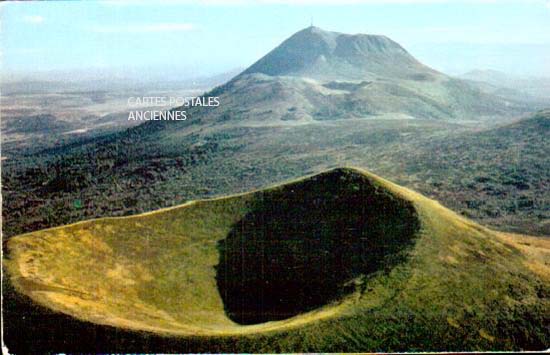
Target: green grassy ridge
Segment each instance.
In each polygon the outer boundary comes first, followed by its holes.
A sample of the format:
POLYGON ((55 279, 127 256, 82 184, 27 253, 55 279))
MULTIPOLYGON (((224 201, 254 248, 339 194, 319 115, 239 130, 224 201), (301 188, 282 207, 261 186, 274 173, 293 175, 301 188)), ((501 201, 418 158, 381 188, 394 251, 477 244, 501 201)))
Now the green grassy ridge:
MULTIPOLYGON (((356 291, 349 294, 333 316, 324 318, 309 314, 292 318, 306 320, 290 326, 269 327, 280 322, 272 323, 264 330, 234 334, 203 336, 194 341, 195 336, 165 337, 157 334, 156 346, 171 344, 168 348, 189 351, 237 351, 241 352, 314 351, 371 351, 541 349, 549 345, 549 288, 543 277, 529 268, 529 260, 517 247, 503 239, 500 235, 466 220, 445 209, 435 202, 362 171, 353 169, 337 169, 325 174, 329 176, 350 176, 368 181, 377 190, 413 204, 421 225, 408 259, 387 270, 368 274, 356 284, 356 291)), ((83 276, 94 282, 98 290, 110 290, 119 295, 133 295, 122 284, 104 283, 109 271, 116 269, 107 254, 120 255, 139 264, 140 270, 134 270, 132 291, 137 290, 137 300, 155 303, 156 307, 178 317, 177 322, 191 322, 211 330, 238 329, 223 313, 223 301, 211 292, 215 289, 216 239, 222 239, 243 214, 252 211, 254 196, 286 189, 297 189, 312 177, 264 191, 213 200, 198 201, 185 206, 129 218, 96 220, 13 238, 9 241, 11 260, 7 263, 11 274, 17 274, 16 261, 36 242, 35 248, 50 248, 74 252, 73 259, 50 261, 67 277, 74 276, 73 282, 81 282, 83 276), (49 244, 43 235, 61 230, 74 237, 62 237, 75 246, 49 244), (101 243, 94 243, 95 251, 84 243, 82 235, 95 230, 101 233, 101 243), (181 307, 195 307, 190 300, 200 300, 202 309, 210 310, 206 314, 183 312, 181 307), (140 246, 128 236, 145 234, 149 247, 140 246), (176 282, 190 276, 199 283, 186 288, 176 282), (172 253, 189 254, 175 264, 169 263, 172 253), (119 232, 106 237, 109 226, 119 232), (166 295, 178 295, 170 301, 166 295), (185 274, 192 269, 195 275, 185 274), (81 262, 91 259, 88 265, 81 262)), ((109 312, 129 315, 127 306, 111 304, 109 312)), ((130 316, 149 322, 152 318, 150 314, 135 312, 130 316)), ((121 349, 116 339, 111 338, 105 349, 121 349)), ((33 292, 14 277, 15 285, 25 293, 33 292)), ((123 330, 125 341, 140 334, 123 330)), ((174 325, 165 320, 157 321, 157 327, 174 325)), ((38 257, 55 259, 55 255, 49 254, 38 257)), ((329 303, 324 309, 339 307, 329 303)))

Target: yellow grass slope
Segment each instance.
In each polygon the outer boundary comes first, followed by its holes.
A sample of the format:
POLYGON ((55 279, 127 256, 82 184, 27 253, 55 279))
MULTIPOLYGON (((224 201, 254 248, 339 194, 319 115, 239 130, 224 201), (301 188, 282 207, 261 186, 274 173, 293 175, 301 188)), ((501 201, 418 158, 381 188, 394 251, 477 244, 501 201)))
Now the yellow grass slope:
MULTIPOLYGON (((440 342, 454 342, 452 333, 466 333, 483 348, 518 347, 514 334, 520 330, 532 334, 533 344, 545 343, 549 339, 544 329, 549 311, 548 288, 550 281, 550 240, 492 231, 456 214, 430 199, 360 169, 343 167, 260 191, 214 199, 195 201, 176 207, 130 217, 97 219, 21 235, 9 240, 6 266, 12 283, 17 290, 43 306, 94 323, 177 336, 234 337, 263 334, 289 343, 287 350, 298 350, 287 334, 346 334, 360 344, 375 344, 374 323, 387 321, 378 336, 385 337, 399 330, 399 314, 416 314, 420 336, 431 323, 434 337, 441 337, 440 342), (508 313, 520 309, 537 317, 537 324, 506 327, 508 313), (281 294, 265 283, 286 281, 292 293, 281 294), (315 263, 329 265, 339 279, 319 280, 328 276, 315 263), (258 264, 234 250, 253 253, 255 259, 270 255, 258 264), (241 299, 265 305, 260 308, 239 303, 241 299), (330 251, 337 249, 339 260, 333 260, 330 251), (316 255, 299 256, 312 248, 316 255), (308 305, 312 292, 319 298, 308 305), (368 241, 356 245, 355 239, 368 241)), ((411 332, 404 341, 415 339, 411 332)))

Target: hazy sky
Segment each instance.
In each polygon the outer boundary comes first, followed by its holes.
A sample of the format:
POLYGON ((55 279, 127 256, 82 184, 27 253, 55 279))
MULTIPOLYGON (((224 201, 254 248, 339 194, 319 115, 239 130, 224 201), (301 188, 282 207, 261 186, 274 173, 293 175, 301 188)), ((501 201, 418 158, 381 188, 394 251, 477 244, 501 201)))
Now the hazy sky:
POLYGON ((477 68, 502 70, 510 73, 550 76, 550 2, 545 0, 474 1, 462 0, 365 0, 262 0, 217 0, 189 1, 167 1, 157 4, 136 1, 60 2, 14 2, 1 4, 1 58, 3 71, 25 73, 41 70, 86 70, 101 69, 122 74, 132 72, 172 75, 208 75, 239 67, 248 66, 295 32, 310 25, 311 17, 316 26, 338 32, 384 34, 397 41, 423 62, 440 70, 455 74, 477 68))

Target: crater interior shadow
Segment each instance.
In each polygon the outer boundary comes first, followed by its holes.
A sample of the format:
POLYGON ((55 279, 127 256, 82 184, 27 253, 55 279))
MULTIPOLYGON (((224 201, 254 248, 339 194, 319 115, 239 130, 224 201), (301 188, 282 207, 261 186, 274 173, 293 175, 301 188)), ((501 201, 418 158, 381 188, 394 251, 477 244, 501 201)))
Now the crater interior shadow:
POLYGON ((411 203, 394 196, 383 189, 373 186, 368 179, 360 174, 342 170, 336 170, 299 183, 264 192, 259 192, 250 212, 234 225, 226 238, 218 243, 220 261, 217 267, 217 284, 228 317, 239 324, 254 324, 285 319, 319 307, 353 291, 348 282, 362 275, 389 269, 404 259, 419 227, 417 215, 411 203))

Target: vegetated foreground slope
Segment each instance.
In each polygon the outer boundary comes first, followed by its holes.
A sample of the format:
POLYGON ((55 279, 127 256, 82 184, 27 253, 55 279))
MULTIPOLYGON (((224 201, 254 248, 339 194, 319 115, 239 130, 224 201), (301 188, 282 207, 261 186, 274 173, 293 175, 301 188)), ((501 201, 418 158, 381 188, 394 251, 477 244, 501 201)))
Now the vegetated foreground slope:
POLYGON ((409 187, 423 192, 440 201, 444 201, 446 206, 466 216, 509 231, 550 236, 550 161, 547 156, 550 149, 550 110, 544 110, 516 122, 475 132, 463 132, 454 136, 440 137, 409 147, 408 153, 391 160, 393 165, 384 173, 409 187), (415 181, 407 182, 414 176, 415 181))
POLYGON ((338 166, 360 166, 438 200, 453 210, 486 225, 513 232, 541 235, 550 235, 550 162, 545 158, 550 148, 550 111, 543 111, 511 125, 481 130, 435 120, 385 119, 321 121, 296 126, 260 127, 232 124, 215 127, 206 126, 188 134, 167 131, 151 137, 136 136, 130 131, 117 140, 72 147, 42 155, 25 157, 17 161, 4 161, 2 166, 3 200, 3 231, 5 237, 91 218, 135 214, 179 204, 189 200, 257 189, 281 181, 323 171, 338 166))
MULTIPOLYGON (((52 149, 9 157, 2 165, 4 235, 8 236, 95 217, 117 216, 171 206, 194 198, 238 192, 342 165, 362 166, 427 193, 434 188, 425 184, 409 184, 409 177, 424 181, 445 180, 449 176, 433 176, 430 168, 422 170, 422 164, 431 165, 430 156, 412 168, 420 172, 414 176, 401 168, 408 165, 407 157, 418 150, 439 149, 430 142, 435 135, 452 138, 465 120, 486 126, 489 117, 502 121, 536 108, 523 103, 488 95, 460 80, 448 77, 420 63, 395 42, 383 36, 341 34, 312 27, 298 32, 230 82, 207 94, 220 97, 220 107, 188 107, 189 119, 184 122, 149 122, 117 134, 71 141, 52 149)), ((524 210, 518 210, 514 224, 521 230, 542 234, 535 212, 526 221, 524 210)), ((449 155, 440 156, 442 163, 456 167, 451 188, 459 190, 465 187, 460 177, 471 177, 471 172, 450 160, 449 155)), ((455 196, 442 198, 443 203, 456 201, 455 196)), ((490 222, 497 226, 506 224, 492 217, 490 222)), ((460 146, 467 156, 472 151, 469 146, 460 146)), ((485 216, 475 211, 470 214, 484 220, 485 216)), ((477 200, 466 208, 476 208, 477 200)), ((512 198, 504 194, 507 205, 512 198)), ((482 152, 475 157, 484 160, 482 152)), ((466 209, 464 202, 457 208, 466 209)))
POLYGON ((491 231, 453 213, 432 200, 359 169, 346 168, 333 170, 260 191, 215 199, 190 202, 182 206, 131 217, 98 219, 13 237, 8 242, 7 271, 16 290, 7 295, 34 311, 27 313, 7 308, 5 342, 14 351, 158 351, 263 352, 542 349, 550 345, 550 241, 546 238, 534 238, 491 231), (26 322, 32 322, 34 327, 20 328, 26 322))

